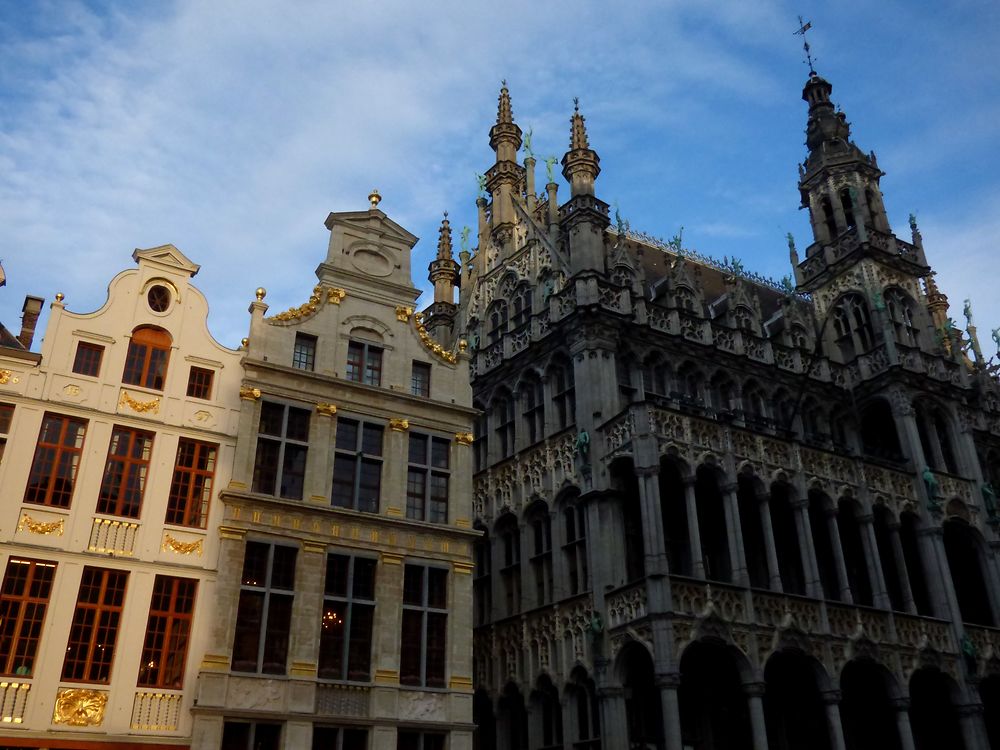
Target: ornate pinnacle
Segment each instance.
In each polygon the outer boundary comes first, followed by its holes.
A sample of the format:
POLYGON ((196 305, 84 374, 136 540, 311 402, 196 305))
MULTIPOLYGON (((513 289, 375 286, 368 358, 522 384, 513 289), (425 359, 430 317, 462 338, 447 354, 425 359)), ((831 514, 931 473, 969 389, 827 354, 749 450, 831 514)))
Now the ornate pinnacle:
POLYGON ((510 98, 508 88, 504 79, 499 96, 497 124, 513 124, 513 118, 510 98))
POLYGON ((446 211, 439 230, 439 236, 437 258, 439 260, 452 260, 452 243, 451 228, 446 211))
POLYGON ((574 113, 571 119, 571 131, 570 150, 585 149, 590 149, 585 126, 585 119, 579 112, 578 103, 578 99, 574 99, 574 113))

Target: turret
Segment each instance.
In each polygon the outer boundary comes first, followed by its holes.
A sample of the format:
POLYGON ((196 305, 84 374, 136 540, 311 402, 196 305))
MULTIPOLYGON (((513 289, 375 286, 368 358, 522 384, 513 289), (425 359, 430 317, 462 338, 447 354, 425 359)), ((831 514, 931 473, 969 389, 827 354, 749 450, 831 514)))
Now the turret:
POLYGON ((594 195, 594 184, 597 177, 600 173, 599 158, 595 151, 590 148, 585 126, 585 118, 580 114, 578 100, 574 99, 574 113, 571 119, 571 129, 569 150, 563 157, 562 162, 563 168, 562 173, 571 186, 571 196, 584 195, 594 195))
POLYGON ((492 197, 491 226, 491 237, 501 250, 501 256, 508 254, 512 250, 511 243, 515 219, 512 201, 521 194, 524 181, 524 168, 517 163, 517 154, 522 142, 522 130, 514 123, 509 92, 504 81, 499 95, 497 121, 490 131, 490 146, 496 153, 496 162, 486 173, 486 189, 492 197))
POLYGON ((571 271, 575 274, 584 271, 605 272, 604 245, 604 231, 610 223, 607 204, 595 197, 594 183, 600 171, 598 155, 590 147, 586 131, 584 117, 580 114, 578 100, 574 100, 574 112, 571 118, 570 147, 562 159, 563 173, 571 188, 571 198, 560 210, 560 225, 569 238, 571 271))
POLYGON ((434 286, 434 301, 425 311, 425 327, 436 340, 444 346, 451 346, 457 306, 454 300, 454 288, 460 284, 460 267, 453 257, 452 232, 446 211, 439 230, 439 238, 436 257, 429 265, 429 273, 428 278, 434 286))

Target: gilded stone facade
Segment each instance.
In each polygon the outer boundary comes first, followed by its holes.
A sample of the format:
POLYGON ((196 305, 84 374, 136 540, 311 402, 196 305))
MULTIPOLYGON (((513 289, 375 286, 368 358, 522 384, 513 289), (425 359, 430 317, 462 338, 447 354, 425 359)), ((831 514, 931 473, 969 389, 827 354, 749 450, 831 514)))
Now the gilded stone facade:
POLYGON ((188 744, 192 729, 191 706, 208 624, 214 620, 214 591, 219 542, 215 529, 223 514, 217 488, 229 482, 239 410, 240 352, 219 345, 207 331, 208 302, 191 281, 199 269, 174 246, 135 251, 137 267, 120 272, 109 284, 107 303, 92 313, 71 312, 62 293, 55 296, 40 355, 12 346, 0 348, 0 569, 3 578, 0 653, 0 745, 117 748, 124 738, 157 746, 188 744))
POLYGON ((1000 581, 995 484, 1000 478, 1000 417, 996 366, 982 356, 968 304, 964 329, 947 316, 947 299, 937 288, 914 219, 907 240, 895 235, 883 207, 877 158, 854 145, 846 118, 830 101, 831 84, 812 73, 802 93, 809 107, 806 160, 800 167, 799 191, 815 234, 802 259, 789 235, 792 275, 778 283, 686 249, 680 236, 666 243, 632 230, 594 192, 600 165, 579 110, 571 115, 570 147, 561 162, 571 195, 560 205, 554 181, 536 195, 533 156, 518 160, 521 138, 505 86, 489 141, 496 154, 479 200, 478 246, 463 262, 458 330, 469 339, 474 403, 482 413, 475 430, 475 523, 484 535, 476 550, 475 637, 477 747, 486 750, 537 748, 867 748, 1000 748, 1000 581))
POLYGON ((198 686, 194 748, 218 748, 223 741, 295 748, 334 746, 375 748, 422 747, 471 748, 472 731, 471 575, 472 571, 472 447, 464 438, 473 426, 467 355, 456 342, 430 337, 413 305, 419 295, 410 278, 410 252, 417 239, 377 209, 378 195, 373 192, 370 210, 329 214, 330 247, 305 302, 270 316, 263 287, 249 307, 251 318, 240 398, 242 406, 232 480, 223 494, 225 517, 219 530, 220 560, 219 613, 210 630, 198 686), (249 559, 259 554, 270 578, 258 575, 249 559))

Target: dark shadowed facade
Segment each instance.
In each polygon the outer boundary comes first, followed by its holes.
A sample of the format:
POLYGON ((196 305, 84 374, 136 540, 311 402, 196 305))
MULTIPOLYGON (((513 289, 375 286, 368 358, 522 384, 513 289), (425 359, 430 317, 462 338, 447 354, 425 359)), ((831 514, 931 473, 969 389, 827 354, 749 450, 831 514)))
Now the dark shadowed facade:
POLYGON ((553 180, 536 195, 534 157, 517 162, 522 140, 505 86, 489 142, 496 154, 479 201, 478 248, 463 251, 458 328, 468 337, 475 406, 483 411, 475 431, 475 518, 481 532, 474 577, 476 741, 480 750, 653 748, 715 750, 1000 748, 1000 593, 994 487, 1000 476, 1000 389, 980 351, 969 310, 965 331, 949 317, 947 297, 937 288, 914 220, 907 240, 897 237, 882 204, 877 158, 854 145, 845 116, 833 108, 830 83, 812 73, 802 93, 808 105, 807 148, 798 187, 811 219, 813 240, 801 255, 788 238, 795 282, 775 285, 734 263, 721 263, 613 224, 594 187, 600 168, 579 111, 572 114, 570 148, 561 160, 571 195, 560 203, 553 180))

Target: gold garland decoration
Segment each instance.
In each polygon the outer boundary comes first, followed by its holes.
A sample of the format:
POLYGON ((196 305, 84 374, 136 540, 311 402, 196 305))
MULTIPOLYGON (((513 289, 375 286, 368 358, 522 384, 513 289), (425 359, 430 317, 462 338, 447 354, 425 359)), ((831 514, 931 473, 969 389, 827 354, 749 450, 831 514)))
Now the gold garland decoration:
POLYGON ((33 534, 44 535, 55 533, 61 536, 64 534, 64 528, 65 520, 61 519, 51 522, 45 522, 33 520, 26 512, 18 523, 18 531, 26 529, 33 534))
POLYGON ((455 364, 457 360, 456 355, 452 352, 446 350, 429 335, 423 323, 423 313, 415 313, 413 318, 416 325, 416 329, 422 343, 426 349, 448 363, 455 364))
POLYGON ((280 321, 284 322, 301 319, 313 315, 324 302, 339 305, 346 296, 346 291, 338 288, 327 288, 324 300, 324 288, 317 284, 307 302, 297 307, 293 307, 272 317, 269 321, 280 321))
POLYGON ((4 385, 8 383, 16 384, 20 382, 19 378, 13 374, 13 371, 8 369, 0 369, 0 385, 4 385))
POLYGON ((122 390, 119 402, 119 407, 128 406, 133 410, 139 413, 145 413, 149 412, 155 414, 159 413, 160 398, 156 397, 149 401, 140 401, 133 398, 129 395, 127 391, 122 390))
POLYGON ((203 539, 198 539, 191 542, 183 542, 175 538, 167 533, 164 538, 163 547, 179 554, 186 555, 196 552, 200 557, 203 553, 203 539))

